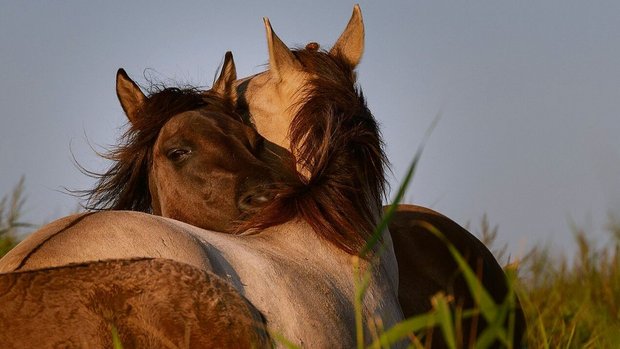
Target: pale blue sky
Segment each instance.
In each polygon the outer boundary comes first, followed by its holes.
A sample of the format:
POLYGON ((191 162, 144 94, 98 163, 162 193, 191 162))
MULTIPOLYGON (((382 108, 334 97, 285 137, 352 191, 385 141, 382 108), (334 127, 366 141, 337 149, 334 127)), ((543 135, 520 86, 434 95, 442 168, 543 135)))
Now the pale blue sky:
MULTIPOLYGON (((375 115, 381 123, 394 173, 391 183, 395 188, 434 117, 439 113, 443 115, 428 144, 408 195, 409 201, 434 208, 463 224, 471 221, 475 228, 485 212, 492 223, 499 225, 500 240, 508 242, 512 253, 518 255, 525 247, 549 241, 561 248, 572 247, 571 221, 601 236, 609 212, 620 214, 620 7, 617 1, 426 1, 360 2, 366 27, 366 52, 358 70, 360 83, 375 115)), ((88 169, 101 170, 107 166, 89 147, 87 140, 96 145, 115 144, 125 119, 114 93, 115 70, 123 66, 138 82, 144 82, 144 70, 160 79, 209 86, 226 50, 234 51, 239 77, 261 72, 267 59, 262 16, 269 16, 276 32, 290 46, 316 41, 328 48, 340 34, 350 16, 353 3, 325 1, 212 2, 122 1, 91 2, 79 1, 1 1, 0 12, 0 193, 8 193, 23 173, 26 177, 28 218, 35 221, 53 220, 77 208, 77 200, 59 192, 62 188, 88 188, 94 183, 72 165, 70 149, 88 169)))

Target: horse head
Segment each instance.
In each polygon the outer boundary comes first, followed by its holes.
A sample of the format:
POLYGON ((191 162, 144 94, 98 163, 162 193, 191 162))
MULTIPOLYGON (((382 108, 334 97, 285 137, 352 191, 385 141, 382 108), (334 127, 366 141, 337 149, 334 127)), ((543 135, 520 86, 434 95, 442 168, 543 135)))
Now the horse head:
POLYGON ((240 114, 246 115, 261 135, 291 152, 296 162, 296 168, 307 191, 312 191, 313 202, 301 205, 300 215, 320 234, 352 254, 361 247, 374 229, 381 214, 381 203, 385 187, 385 170, 387 162, 379 129, 376 121, 367 107, 363 95, 357 85, 354 69, 361 59, 364 46, 364 29, 360 8, 356 5, 346 28, 329 51, 321 50, 317 43, 311 43, 300 49, 289 49, 274 32, 268 19, 265 19, 270 70, 235 82, 236 104, 240 114))
POLYGON ((267 141, 252 128, 242 122, 241 116, 235 112, 233 103, 228 97, 236 76, 232 55, 228 53, 219 77, 211 90, 205 92, 195 89, 161 88, 146 96, 134 81, 121 69, 117 72, 116 89, 120 103, 129 121, 129 128, 124 136, 123 142, 107 156, 115 162, 110 170, 102 175, 96 188, 92 191, 91 206, 98 208, 127 209, 149 212, 178 220, 207 229, 226 232, 235 231, 239 223, 273 199, 273 188, 286 173, 286 153, 267 141))
POLYGON ((246 107, 251 118, 259 133, 271 141, 287 149, 293 150, 290 144, 289 127, 304 102, 317 86, 313 86, 312 79, 317 78, 327 79, 332 78, 338 82, 351 86, 354 82, 352 71, 361 59, 364 47, 364 29, 360 7, 356 4, 351 18, 346 28, 329 52, 319 50, 318 43, 309 43, 304 50, 290 50, 275 33, 268 18, 264 18, 269 56, 269 70, 236 82, 238 94, 241 100, 239 104, 246 107), (331 66, 335 64, 343 65, 342 69, 331 69, 311 59, 319 56, 331 66))

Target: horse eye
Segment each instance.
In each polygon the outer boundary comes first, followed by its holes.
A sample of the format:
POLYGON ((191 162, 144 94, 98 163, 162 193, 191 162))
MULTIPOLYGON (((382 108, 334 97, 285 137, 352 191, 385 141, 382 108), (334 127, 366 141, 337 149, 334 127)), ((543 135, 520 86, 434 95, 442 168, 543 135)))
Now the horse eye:
POLYGON ((179 148, 175 148, 170 150, 166 153, 167 158, 172 161, 175 162, 179 162, 186 159, 191 153, 190 149, 179 148))

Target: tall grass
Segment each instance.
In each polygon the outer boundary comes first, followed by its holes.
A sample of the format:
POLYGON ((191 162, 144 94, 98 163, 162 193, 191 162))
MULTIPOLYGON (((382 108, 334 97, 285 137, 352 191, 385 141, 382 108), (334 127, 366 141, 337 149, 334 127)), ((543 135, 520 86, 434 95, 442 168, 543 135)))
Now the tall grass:
POLYGON ((553 256, 548 249, 532 249, 522 263, 522 276, 519 280, 517 287, 529 325, 527 340, 531 348, 620 348, 620 221, 612 217, 609 224, 610 242, 601 248, 596 248, 584 230, 574 229, 575 240, 578 248, 576 256, 570 259, 565 256, 553 256))
POLYGON ((33 225, 22 221, 23 206, 25 202, 24 193, 24 177, 22 177, 14 188, 11 194, 3 196, 0 200, 0 258, 11 249, 19 242, 19 233, 21 229, 34 227, 33 225))

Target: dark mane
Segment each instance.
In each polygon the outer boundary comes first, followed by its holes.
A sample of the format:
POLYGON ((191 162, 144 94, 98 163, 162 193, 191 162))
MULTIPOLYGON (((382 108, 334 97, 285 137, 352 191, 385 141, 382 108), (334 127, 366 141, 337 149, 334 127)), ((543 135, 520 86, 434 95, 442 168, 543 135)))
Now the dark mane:
POLYGON ((153 148, 162 127, 175 115, 184 112, 208 107, 229 115, 236 115, 230 101, 209 93, 205 93, 195 88, 164 87, 157 86, 152 88, 134 123, 128 123, 129 127, 120 139, 120 144, 102 155, 105 159, 112 160, 113 164, 106 172, 101 174, 83 169, 86 174, 99 180, 93 189, 79 192, 81 196, 87 199, 85 208, 92 210, 102 210, 106 209, 151 212, 151 196, 149 190, 149 169, 151 165, 153 148))
POLYGON ((266 227, 298 213, 319 235, 349 253, 357 253, 375 229, 385 189, 385 172, 387 161, 377 122, 367 107, 362 93, 356 84, 354 69, 343 58, 311 49, 303 49, 293 51, 308 73, 314 76, 298 93, 302 104, 295 106, 299 110, 292 122, 289 131, 290 142, 298 161, 310 174, 308 179, 302 178, 302 183, 291 185, 278 195, 272 204, 262 211, 254 224, 259 227, 266 227))

